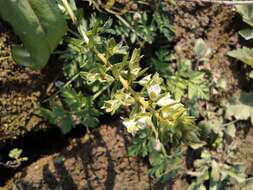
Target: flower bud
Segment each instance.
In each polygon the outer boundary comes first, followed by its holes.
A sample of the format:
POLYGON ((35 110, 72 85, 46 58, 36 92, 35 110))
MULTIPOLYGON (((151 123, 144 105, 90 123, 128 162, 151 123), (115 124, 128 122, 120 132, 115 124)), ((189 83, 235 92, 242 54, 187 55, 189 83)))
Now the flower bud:
POLYGON ((133 135, 137 134, 136 133, 139 129, 137 126, 135 121, 131 120, 127 120, 123 121, 124 126, 128 129, 126 130, 133 135))
POLYGON ((153 142, 153 147, 156 151, 160 151, 162 146, 162 145, 159 139, 158 138, 154 140, 156 141, 153 142))
POLYGON ((140 129, 143 129, 147 127, 147 117, 143 117, 137 120, 137 124, 140 129))

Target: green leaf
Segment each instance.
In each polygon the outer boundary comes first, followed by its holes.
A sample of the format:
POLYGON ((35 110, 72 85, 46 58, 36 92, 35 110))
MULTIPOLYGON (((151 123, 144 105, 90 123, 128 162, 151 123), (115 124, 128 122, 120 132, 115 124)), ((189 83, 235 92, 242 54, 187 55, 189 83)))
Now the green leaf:
POLYGON ((169 91, 173 93, 175 98, 175 99, 180 101, 181 97, 185 94, 185 90, 187 89, 187 82, 179 76, 175 75, 173 76, 171 76, 167 82, 168 87, 169 91))
POLYGON ((250 119, 252 124, 253 124, 253 93, 249 93, 243 92, 238 96, 237 95, 235 102, 233 102, 227 105, 225 117, 229 119, 230 119, 233 117, 238 120, 245 120, 250 119))
POLYGON ((191 62, 188 60, 183 61, 178 67, 178 70, 174 75, 170 76, 167 82, 168 87, 169 91, 171 91, 174 96, 176 100, 180 100, 182 96, 187 92, 184 91, 188 90, 188 97, 190 100, 194 98, 197 98, 207 100, 209 99, 209 89, 208 82, 205 78, 205 73, 200 71, 196 71, 192 70, 191 66, 191 62))
POLYGON ((239 12, 242 16, 243 17, 243 21, 247 23, 248 24, 253 27, 253 4, 250 4, 246 5, 238 5, 236 6, 237 12, 239 12))
POLYGON ((245 40, 249 40, 253 38, 253 28, 249 28, 247 29, 243 29, 239 31, 239 33, 245 40))
POLYGON ((230 168, 221 171, 223 175, 224 176, 228 176, 234 179, 239 183, 244 183, 246 180, 246 174, 245 176, 244 172, 241 171, 236 169, 236 167, 228 167, 230 168))
POLYGON ((49 123, 54 124, 60 126, 60 128, 63 134, 65 134, 69 132, 73 127, 74 126, 73 124, 71 115, 60 106, 56 105, 54 105, 52 109, 53 110, 51 110, 44 108, 39 108, 39 110, 37 114, 43 117, 49 121, 49 123))
POLYGON ((139 67, 139 62, 141 58, 141 53, 140 49, 134 49, 133 53, 132 54, 131 58, 129 62, 129 66, 130 76, 132 80, 135 80, 138 76, 138 75, 141 70, 140 65, 139 67))
MULTIPOLYGON (((251 4, 247 5, 238 5, 236 6, 237 12, 238 12, 242 15, 243 19, 244 22, 248 24, 252 27, 253 27, 253 5, 251 4)), ((253 38, 253 28, 246 28, 248 29, 243 29, 239 31, 239 34, 244 38, 247 40, 249 40, 253 38)))
POLYGON ((68 105, 70 108, 71 109, 79 110, 80 109, 85 105, 85 99, 82 95, 81 93, 77 93, 75 90, 68 88, 62 88, 61 90, 61 94, 64 98, 64 100, 68 105))
POLYGON ((210 99, 209 98, 209 88, 207 82, 204 77, 205 74, 200 72, 196 72, 198 71, 194 72, 193 72, 190 78, 190 80, 188 86, 188 97, 189 99, 193 99, 195 97, 206 100, 210 99))
POLYGON ((63 16, 60 11, 55 2, 50 0, 0 0, 0 17, 11 24, 15 32, 20 38, 24 45, 14 46, 12 52, 17 63, 21 65, 28 66, 34 69, 40 69, 45 66, 50 56, 50 55, 57 46, 59 42, 67 30, 67 26, 63 16))
POLYGON ((9 157, 15 159, 21 158, 20 157, 22 153, 22 149, 14 148, 16 149, 12 149, 9 153, 9 157))
POLYGON ((251 65, 249 66, 253 67, 253 49, 248 49, 250 48, 242 47, 244 48, 239 48, 235 50, 228 52, 228 54, 229 56, 237 59, 241 61, 246 64, 251 65))
POLYGON ((166 7, 166 5, 161 3, 159 3, 159 7, 156 12, 155 10, 154 17, 154 19, 156 22, 158 28, 161 33, 170 41, 174 35, 175 31, 175 27, 171 24, 169 18, 164 12, 162 9, 162 8, 166 7))

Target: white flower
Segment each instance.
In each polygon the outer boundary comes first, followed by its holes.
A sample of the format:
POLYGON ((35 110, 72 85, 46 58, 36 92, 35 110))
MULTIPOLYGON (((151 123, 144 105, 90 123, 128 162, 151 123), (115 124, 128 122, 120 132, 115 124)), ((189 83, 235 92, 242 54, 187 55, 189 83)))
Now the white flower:
POLYGON ((124 126, 128 129, 126 130, 133 135, 137 134, 136 133, 139 129, 137 126, 135 121, 131 120, 127 120, 123 121, 124 126))
POLYGON ((145 116, 141 117, 141 118, 137 120, 137 124, 140 129, 143 129, 147 127, 148 117, 146 116, 145 116))
POLYGON ((150 98, 153 99, 153 100, 158 98, 161 92, 161 89, 159 85, 157 84, 150 86, 147 90, 150 98))
POLYGON ((176 102, 173 98, 172 100, 170 93, 167 93, 167 94, 158 100, 157 105, 162 106, 166 106, 172 104, 176 102))

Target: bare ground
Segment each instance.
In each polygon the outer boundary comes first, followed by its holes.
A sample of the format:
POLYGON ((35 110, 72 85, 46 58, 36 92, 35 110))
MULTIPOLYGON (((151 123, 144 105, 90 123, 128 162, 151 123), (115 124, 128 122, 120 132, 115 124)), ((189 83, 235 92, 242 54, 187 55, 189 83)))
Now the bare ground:
MULTIPOLYGON (((13 178, 9 180, 3 188, 4 190, 19 189, 23 190, 36 189, 91 189, 141 189, 163 189, 159 186, 156 186, 152 180, 148 177, 148 165, 146 161, 136 158, 129 158, 127 155, 128 140, 123 129, 118 124, 112 127, 104 125, 95 130, 92 138, 87 142, 84 137, 70 140, 70 144, 64 150, 43 156, 17 173, 13 178)), ((236 91, 247 86, 247 80, 242 76, 243 66, 232 60, 227 57, 226 53, 230 50, 240 46, 240 40, 236 32, 238 27, 236 23, 237 17, 232 7, 197 3, 180 3, 175 7, 171 7, 171 14, 174 15, 174 20, 177 30, 177 37, 175 49, 177 59, 189 58, 198 66, 208 69, 216 80, 223 79, 227 82, 227 87, 224 96, 228 97, 236 91), (201 37, 211 49, 211 53, 208 57, 208 61, 204 63, 199 63, 193 51, 195 41, 201 37)), ((38 102, 48 94, 44 94, 53 80, 53 76, 47 75, 51 71, 47 70, 40 72, 30 71, 15 65, 12 59, 8 59, 0 62, 0 119, 0 142, 6 138, 17 136, 29 130, 29 122, 33 116, 33 105, 31 102, 38 102), (21 114, 23 119, 18 119, 21 114)), ((244 162, 248 169, 248 173, 252 172, 252 153, 249 146, 253 141, 251 129, 247 133, 238 135, 237 141, 241 148, 241 156, 238 160, 244 162)), ((186 189, 186 181, 178 179, 172 184, 165 186, 164 189, 186 189)), ((5 35, 7 31, 3 31, 0 36, 5 35)), ((7 35, 7 43, 9 46, 9 40, 7 35)))

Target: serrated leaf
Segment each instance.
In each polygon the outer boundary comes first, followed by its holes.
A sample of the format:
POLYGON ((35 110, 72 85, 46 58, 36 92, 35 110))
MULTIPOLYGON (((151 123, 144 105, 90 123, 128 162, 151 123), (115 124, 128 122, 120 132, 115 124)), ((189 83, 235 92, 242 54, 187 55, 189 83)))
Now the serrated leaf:
POLYGON ((246 179, 244 173, 237 172, 232 168, 228 170, 225 170, 221 171, 224 176, 228 176, 234 179, 239 183, 244 183, 246 179))
POLYGON ((73 123, 72 118, 70 114, 71 113, 66 112, 62 107, 58 105, 54 105, 52 109, 53 110, 51 110, 44 108, 39 108, 38 115, 39 115, 43 117, 49 121, 49 123, 54 124, 60 126, 60 128, 63 134, 65 134, 69 132, 73 127, 74 126, 73 123))
POLYGON ((162 13, 163 12, 162 10, 162 6, 165 6, 161 4, 159 9, 154 13, 154 19, 156 22, 158 28, 161 33, 170 41, 172 38, 175 32, 175 27, 171 24, 168 16, 162 13))
POLYGON ((198 72, 196 71, 191 75, 190 80, 188 86, 188 98, 191 99, 194 97, 200 98, 201 99, 208 100, 209 98, 209 88, 207 84, 207 82, 204 77, 204 73, 198 72))
POLYGON ((15 46, 12 50, 15 59, 17 63, 26 66, 28 66, 34 69, 40 69, 45 66, 51 54, 56 47, 63 36, 67 30, 67 26, 64 18, 59 9, 57 5, 54 1, 46 0, 0 0, 0 16, 6 21, 10 23, 13 28, 15 32, 20 38, 24 45, 19 46, 15 46))

